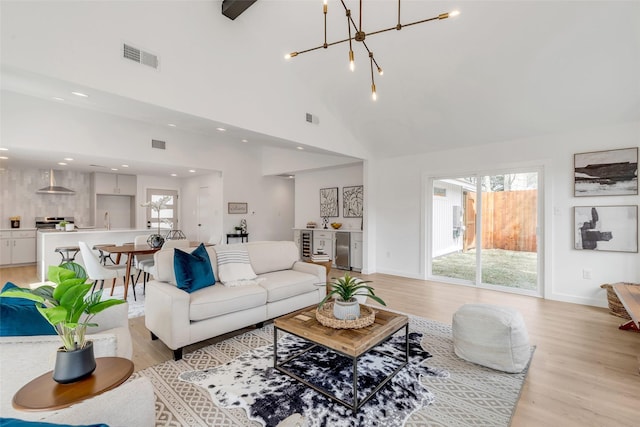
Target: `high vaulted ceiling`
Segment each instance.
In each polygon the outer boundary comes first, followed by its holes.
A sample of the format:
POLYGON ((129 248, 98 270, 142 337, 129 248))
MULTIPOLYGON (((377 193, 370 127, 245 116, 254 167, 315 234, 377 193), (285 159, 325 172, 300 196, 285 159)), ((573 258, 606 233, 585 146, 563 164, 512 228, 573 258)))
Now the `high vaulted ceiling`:
MULTIPOLYGON (((210 24, 245 33, 239 42, 232 36, 218 40, 201 39, 188 64, 197 63, 204 44, 211 43, 211 56, 215 56, 214 45, 223 43, 233 54, 219 59, 219 66, 237 71, 238 80, 223 83, 237 86, 239 93, 250 78, 261 82, 266 94, 252 93, 256 100, 270 95, 268 85, 283 75, 305 91, 296 101, 301 107, 322 105, 326 112, 320 114, 321 126, 329 114, 373 156, 400 156, 502 141, 640 119, 640 1, 402 1, 402 23, 406 23, 435 16, 456 9, 461 15, 369 37, 365 40, 384 70, 384 76, 376 76, 378 99, 375 103, 370 98, 370 72, 367 54, 359 44, 354 45, 356 69, 353 73, 348 70, 348 46, 343 44, 301 55, 287 62, 282 54, 318 46, 323 40, 322 0, 259 0, 234 21, 222 22, 216 15, 210 24)), ((143 121, 167 123, 167 105, 136 103, 117 93, 108 107, 92 106, 117 114, 139 114, 143 121)), ((365 33, 396 25, 397 2, 392 0, 364 1, 362 23, 365 33)), ((30 72, 41 73, 55 87, 57 75, 48 76, 48 69, 26 70, 11 68, 11 75, 3 75, 3 89, 49 98, 47 90, 28 82, 30 72)), ((346 20, 341 2, 329 0, 328 42, 346 38, 346 20)), ((194 108, 185 121, 195 131, 208 132, 226 118, 206 117, 194 108)), ((261 135, 262 143, 294 148, 305 141, 291 133, 268 132, 261 135)), ((165 32, 190 32, 189 22, 162 22, 165 32)), ((115 7, 145 4, 150 9, 163 2, 113 2, 115 7)), ((249 116, 244 123, 230 123, 240 129, 257 130, 249 116)), ((354 15, 358 21, 358 1, 344 0, 354 15)), ((220 0, 211 2, 210 14, 220 14, 220 0)), ((10 11, 3 10, 3 23, 11 21, 10 11)), ((185 67, 183 78, 189 80, 191 70, 185 67)), ((333 145, 327 151, 337 153, 341 150, 333 145)), ((293 102, 283 97, 272 102, 293 102)), ((186 44, 185 55, 195 48, 186 44)), ((3 30, 3 39, 14 37, 3 30)), ((163 46, 156 47, 162 58, 163 46)))

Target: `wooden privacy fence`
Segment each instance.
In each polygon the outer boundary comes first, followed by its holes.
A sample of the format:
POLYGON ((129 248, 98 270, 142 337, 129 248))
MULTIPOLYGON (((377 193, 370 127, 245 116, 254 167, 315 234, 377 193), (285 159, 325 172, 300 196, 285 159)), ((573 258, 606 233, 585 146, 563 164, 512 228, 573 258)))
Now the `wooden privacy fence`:
POLYGON ((537 240, 536 236, 537 222, 537 190, 519 190, 514 191, 486 192, 482 193, 482 249, 502 249, 516 251, 537 252, 537 240))

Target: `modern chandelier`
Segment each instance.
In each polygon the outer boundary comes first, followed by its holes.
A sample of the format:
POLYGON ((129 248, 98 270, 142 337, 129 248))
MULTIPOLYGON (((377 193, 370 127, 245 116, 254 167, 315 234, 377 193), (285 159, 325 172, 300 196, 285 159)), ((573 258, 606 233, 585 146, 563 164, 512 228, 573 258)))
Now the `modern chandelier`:
POLYGON ((383 71, 365 41, 366 37, 383 33, 393 30, 401 30, 402 28, 437 20, 441 20, 456 16, 460 13, 456 11, 438 14, 438 16, 413 22, 406 24, 401 24, 401 0, 398 0, 397 15, 397 25, 392 27, 366 33, 363 31, 362 20, 362 0, 359 0, 359 11, 358 24, 357 26, 352 16, 351 11, 346 5, 344 0, 339 0, 344 8, 346 16, 348 28, 348 38, 329 43, 327 41, 327 10, 328 12, 327 0, 324 0, 323 8, 324 20, 324 42, 322 45, 305 50, 292 52, 284 56, 286 60, 304 53, 310 52, 322 48, 326 49, 331 46, 343 43, 349 41, 349 67, 351 71, 355 70, 354 54, 352 41, 361 42, 368 53, 370 61, 372 98, 375 102, 377 98, 376 87, 374 77, 374 63, 379 75, 383 75, 383 71), (354 33, 352 36, 352 27, 354 33))

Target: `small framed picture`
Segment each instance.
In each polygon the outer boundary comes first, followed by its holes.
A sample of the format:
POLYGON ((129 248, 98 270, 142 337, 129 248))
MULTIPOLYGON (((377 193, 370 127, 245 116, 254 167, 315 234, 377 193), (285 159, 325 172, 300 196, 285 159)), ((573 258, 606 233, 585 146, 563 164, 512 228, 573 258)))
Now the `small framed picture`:
POLYGON ((229 202, 228 205, 228 214, 247 214, 248 210, 248 205, 247 203, 239 202, 229 202))
POLYGON ((334 187, 332 188, 326 188, 320 189, 320 217, 339 217, 338 196, 338 187, 334 187))
POLYGON ((638 195, 638 187, 637 171, 638 161, 638 147, 634 148, 621 149, 574 154, 574 197, 595 196, 638 195))
POLYGON ((638 205, 629 205, 627 206, 574 206, 574 248, 578 250, 590 250, 638 253, 638 205))
POLYGON ((362 218, 363 214, 363 188, 362 184, 357 186, 351 186, 343 187, 343 216, 346 218, 362 218))

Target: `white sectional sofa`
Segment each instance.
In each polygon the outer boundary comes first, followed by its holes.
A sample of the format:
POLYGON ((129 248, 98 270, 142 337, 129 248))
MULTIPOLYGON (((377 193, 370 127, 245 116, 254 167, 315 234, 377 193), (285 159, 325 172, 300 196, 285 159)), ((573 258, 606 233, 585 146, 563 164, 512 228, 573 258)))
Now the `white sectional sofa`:
POLYGON ((153 339, 160 338, 174 353, 174 360, 182 358, 182 350, 185 346, 252 325, 259 325, 265 321, 320 302, 326 294, 326 272, 325 267, 300 261, 298 248, 293 241, 266 241, 206 247, 215 277, 219 280, 216 248, 247 248, 251 266, 260 280, 257 284, 234 287, 227 287, 220 283, 189 293, 177 288, 173 262, 174 250, 161 250, 154 255, 156 274, 154 280, 147 283, 145 305, 145 323, 153 339))

